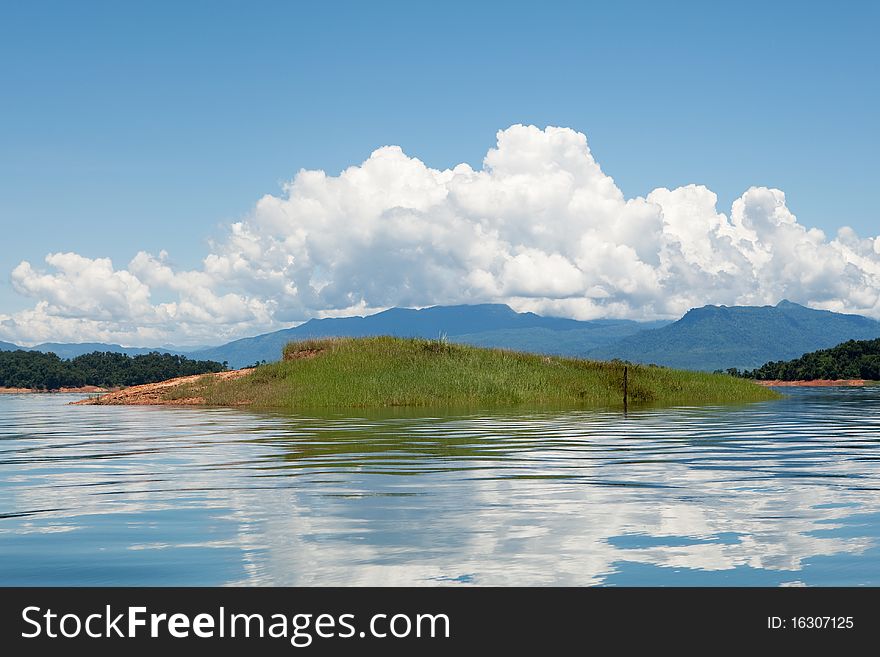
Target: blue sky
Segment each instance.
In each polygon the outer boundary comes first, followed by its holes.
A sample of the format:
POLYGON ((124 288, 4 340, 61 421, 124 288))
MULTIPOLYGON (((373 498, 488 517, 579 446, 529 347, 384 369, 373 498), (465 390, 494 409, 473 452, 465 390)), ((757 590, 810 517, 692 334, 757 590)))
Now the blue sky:
POLYGON ((586 134, 595 158, 628 198, 690 183, 704 184, 718 193, 721 213, 751 185, 781 188, 800 224, 833 232, 847 224, 863 236, 878 235, 875 188, 878 172, 878 3, 690 3, 492 3, 96 2, 49 2, 5 3, 0 10, 0 226, 0 312, 14 312, 34 302, 12 291, 8 273, 23 259, 41 267, 46 253, 69 250, 90 258, 109 257, 122 267, 139 251, 168 251, 175 266, 192 269, 209 252, 208 239, 221 239, 229 223, 247 214, 262 194, 274 194, 303 167, 333 173, 363 161, 376 147, 395 143, 433 168, 446 168, 463 161, 478 169, 498 130, 516 123, 566 126, 586 134))

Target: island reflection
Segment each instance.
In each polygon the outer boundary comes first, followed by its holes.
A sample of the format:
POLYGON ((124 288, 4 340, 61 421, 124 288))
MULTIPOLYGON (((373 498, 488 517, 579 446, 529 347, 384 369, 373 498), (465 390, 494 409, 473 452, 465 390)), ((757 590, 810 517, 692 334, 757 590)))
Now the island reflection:
POLYGON ((59 398, 9 398, 0 417, 0 557, 16 566, 0 575, 2 583, 320 585, 475 585, 880 584, 878 462, 880 390, 798 390, 785 400, 742 406, 635 410, 625 417, 617 410, 520 410, 505 413, 452 410, 439 413, 393 411, 360 416, 291 416, 202 409, 65 407, 59 398))

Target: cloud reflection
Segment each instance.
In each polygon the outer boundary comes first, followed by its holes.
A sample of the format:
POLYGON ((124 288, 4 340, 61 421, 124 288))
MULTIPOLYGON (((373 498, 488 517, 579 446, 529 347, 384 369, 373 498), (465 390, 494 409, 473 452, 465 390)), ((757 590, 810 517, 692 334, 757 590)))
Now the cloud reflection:
POLYGON ((878 584, 877 543, 880 508, 878 460, 870 456, 878 443, 880 392, 852 391, 807 391, 782 401, 744 407, 643 410, 627 416, 603 411, 550 411, 427 417, 387 414, 355 419, 290 417, 217 410, 64 406, 56 396, 0 399, 0 514, 30 514, 0 519, 0 555, 17 560, 44 583, 53 583, 53 568, 78 569, 89 579, 94 555, 108 553, 122 565, 115 584, 150 584, 149 571, 140 566, 188 558, 195 564, 176 583, 263 585, 516 585, 677 584, 680 572, 706 576, 728 573, 733 585, 744 568, 764 584, 834 583, 834 569, 855 558, 863 584, 878 584), (49 546, 55 557, 21 552, 24 545, 49 546))

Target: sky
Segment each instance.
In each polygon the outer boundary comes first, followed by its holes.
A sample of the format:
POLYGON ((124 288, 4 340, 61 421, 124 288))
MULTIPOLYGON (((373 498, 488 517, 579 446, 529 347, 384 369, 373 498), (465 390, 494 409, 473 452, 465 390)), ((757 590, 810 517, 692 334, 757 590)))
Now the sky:
POLYGON ((673 317, 704 303, 774 303, 781 299, 880 317, 880 229, 874 196, 880 143, 880 47, 873 31, 880 14, 878 3, 514 2, 326 2, 48 3, 0 4, 0 340, 19 342, 101 340, 132 344, 206 344, 280 328, 316 316, 358 314, 395 305, 501 301, 519 309, 576 317, 673 317))

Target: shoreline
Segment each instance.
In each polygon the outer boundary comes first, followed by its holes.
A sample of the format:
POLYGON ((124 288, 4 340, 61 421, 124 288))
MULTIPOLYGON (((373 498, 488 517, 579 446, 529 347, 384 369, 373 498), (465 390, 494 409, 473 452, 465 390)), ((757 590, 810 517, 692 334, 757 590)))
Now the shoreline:
MULTIPOLYGON (((192 375, 119 389, 102 388, 97 386, 67 387, 52 390, 0 387, 0 395, 7 394, 100 394, 101 396, 70 402, 79 405, 198 405, 206 403, 202 397, 196 397, 173 400, 162 399, 163 394, 170 388, 191 383, 200 378, 206 376, 224 379, 235 379, 250 373, 251 369, 241 369, 210 374, 192 375)), ((766 387, 862 387, 873 382, 863 379, 817 379, 813 380, 755 380, 754 383, 766 387)))
POLYGON ((191 375, 180 377, 158 382, 132 386, 115 391, 110 391, 98 397, 92 397, 72 402, 71 405, 152 405, 183 406, 202 405, 206 403, 204 398, 196 396, 170 400, 164 398, 165 393, 178 386, 189 384, 208 377, 212 379, 228 380, 240 378, 249 374, 254 370, 249 369, 231 370, 214 373, 191 375))
POLYGON ((754 381, 760 385, 770 387, 857 387, 864 386, 870 383, 867 379, 817 379, 815 380, 794 380, 790 381, 782 380, 760 380, 754 381))

